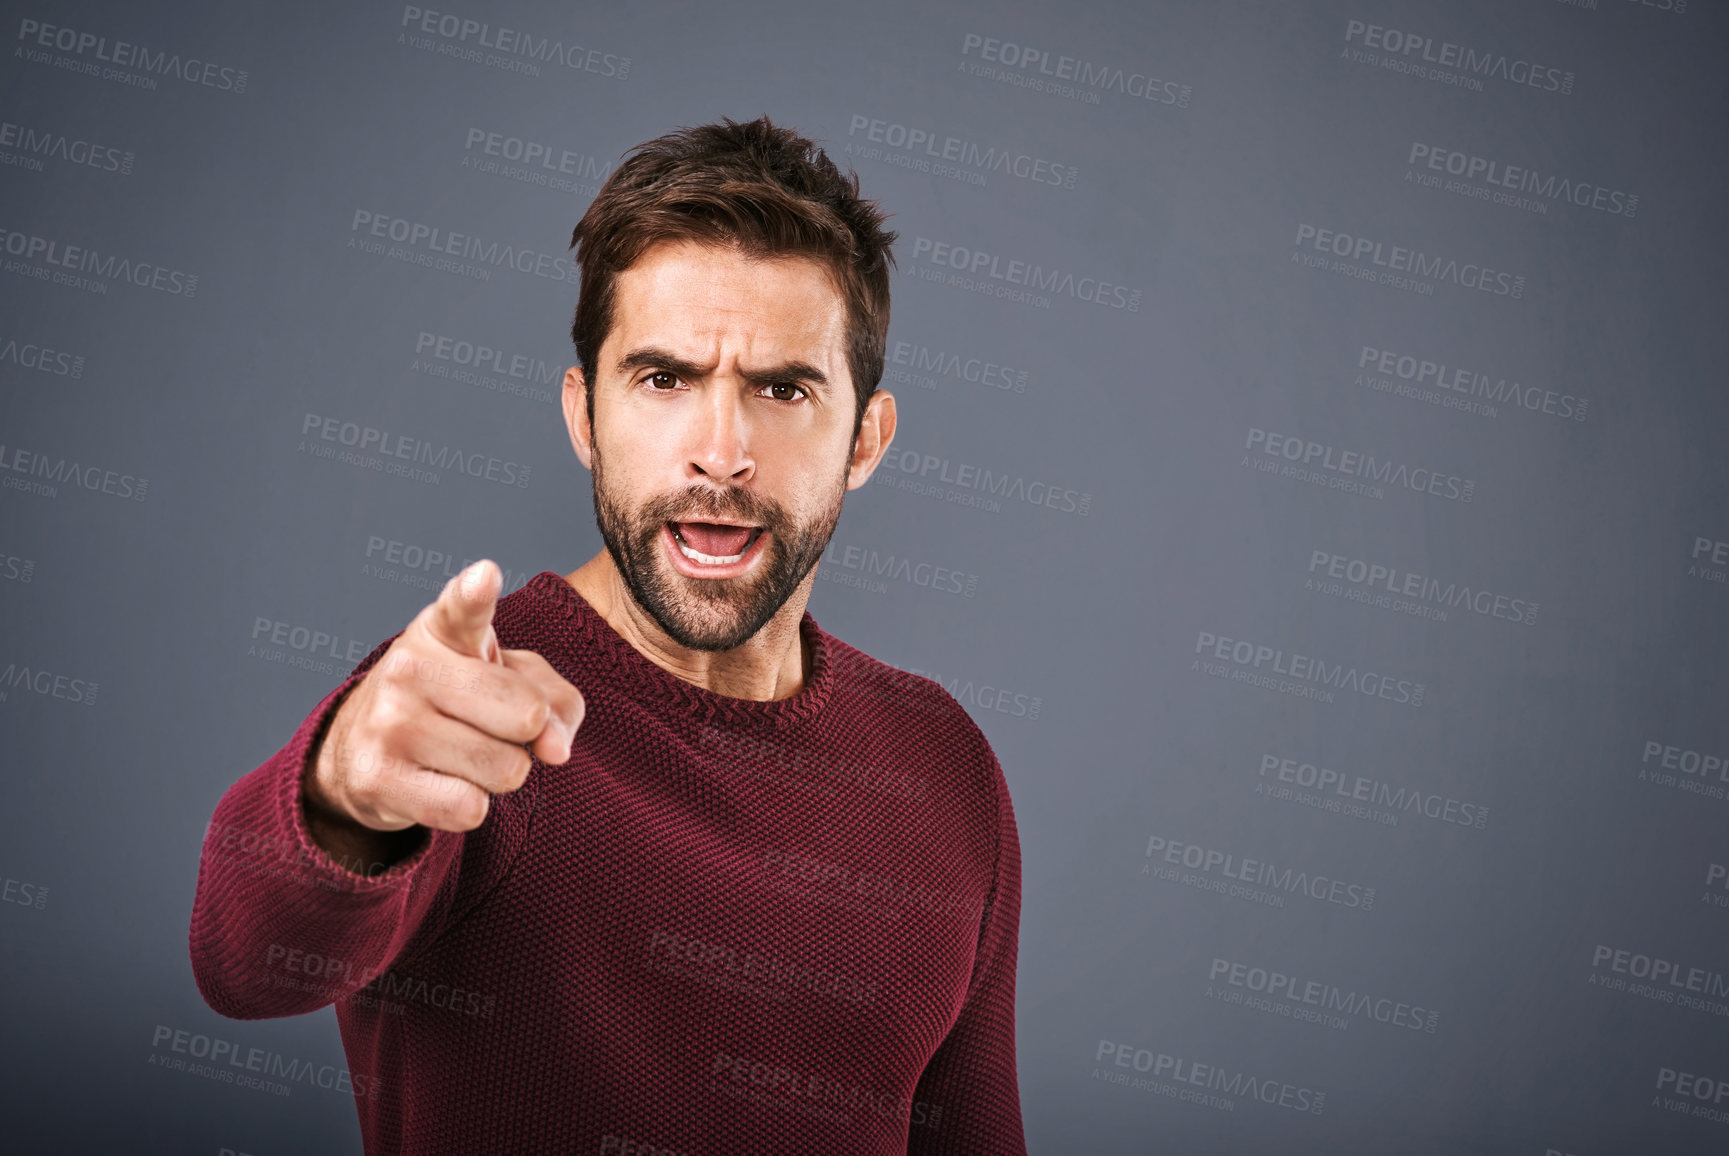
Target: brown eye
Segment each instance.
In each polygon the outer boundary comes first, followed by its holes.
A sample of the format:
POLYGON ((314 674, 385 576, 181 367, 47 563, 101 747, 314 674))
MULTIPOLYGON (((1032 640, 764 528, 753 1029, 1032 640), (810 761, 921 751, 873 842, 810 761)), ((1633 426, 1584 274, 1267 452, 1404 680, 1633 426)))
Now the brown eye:
POLYGON ((649 381, 658 389, 663 386, 670 387, 677 384, 677 378, 671 373, 664 371, 658 371, 650 377, 649 381))
POLYGON ((794 396, 781 397, 776 395, 776 400, 787 401, 795 400, 797 396, 802 396, 803 392, 802 387, 796 385, 784 383, 780 383, 769 386, 772 391, 794 391, 794 396))

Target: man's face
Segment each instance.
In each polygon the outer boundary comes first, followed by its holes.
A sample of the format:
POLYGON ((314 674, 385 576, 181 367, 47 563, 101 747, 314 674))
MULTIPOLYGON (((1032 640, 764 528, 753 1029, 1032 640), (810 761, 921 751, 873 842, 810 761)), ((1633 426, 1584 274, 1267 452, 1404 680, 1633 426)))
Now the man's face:
POLYGON ((863 483, 871 469, 853 470, 851 437, 856 402, 848 366, 845 302, 822 264, 807 258, 749 259, 733 250, 673 241, 653 247, 615 280, 615 321, 597 356, 593 428, 588 434, 597 521, 608 551, 634 599, 676 643, 688 649, 719 652, 742 645, 777 613, 816 565, 840 515, 844 491, 863 483))

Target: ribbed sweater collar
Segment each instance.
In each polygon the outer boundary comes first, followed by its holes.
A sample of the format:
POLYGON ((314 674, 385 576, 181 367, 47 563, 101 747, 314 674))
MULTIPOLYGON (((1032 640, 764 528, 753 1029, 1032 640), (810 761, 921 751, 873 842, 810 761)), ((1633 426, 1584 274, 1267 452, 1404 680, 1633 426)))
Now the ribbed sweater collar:
POLYGON ((787 699, 760 701, 731 697, 701 688, 669 673, 636 650, 557 571, 543 570, 521 588, 567 625, 573 643, 611 672, 618 688, 641 701, 672 707, 705 724, 722 723, 784 732, 818 718, 834 689, 833 660, 828 634, 822 630, 807 608, 798 627, 812 654, 812 672, 800 691, 787 699))

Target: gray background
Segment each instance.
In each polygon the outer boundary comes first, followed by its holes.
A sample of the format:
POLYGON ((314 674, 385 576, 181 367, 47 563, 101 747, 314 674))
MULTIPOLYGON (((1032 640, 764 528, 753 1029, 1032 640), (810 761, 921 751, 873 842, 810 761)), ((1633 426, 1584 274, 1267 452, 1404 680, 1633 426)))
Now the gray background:
POLYGON ((474 43, 405 25, 401 4, 5 3, 1 158, 0 661, 7 806, 0 813, 1 1114, 24 1151, 359 1152, 353 1103, 314 1087, 280 1098, 148 1065, 159 1026, 340 1065, 333 1013, 245 1024, 215 1016, 193 987, 185 939, 203 829, 222 790, 277 749, 352 661, 402 626, 467 559, 497 559, 512 589, 543 568, 567 573, 600 548, 587 481, 553 405, 576 284, 481 262, 486 280, 360 249, 362 210, 559 258, 597 178, 629 146, 678 125, 766 113, 825 141, 901 231, 888 380, 902 413, 892 459, 848 501, 821 574, 846 573, 845 547, 963 571, 970 595, 881 574, 859 587, 819 580, 810 609, 825 628, 889 663, 938 677, 969 707, 997 750, 1017 802, 1025 868, 1018 999, 1019 1069, 1029 1148, 1041 1152, 1721 1153, 1729 1128, 1658 1085, 1663 1070, 1729 1081, 1729 846, 1723 776, 1662 771, 1662 749, 1729 754, 1723 679, 1729 592, 1711 545, 1727 540, 1724 367, 1725 14, 1719 4, 1634 2, 913 4, 562 4, 421 6, 595 49, 592 70, 542 62, 537 76, 450 54, 474 43), (1279 890, 1280 907, 1142 873, 1155 837, 1375 888, 1370 911, 1279 890), (313 455, 309 414, 531 466, 526 487, 441 470, 436 485, 313 455), (1308 588, 1317 551, 1537 604, 1529 625, 1454 606, 1441 621, 1308 588), (1365 345, 1589 402, 1578 419, 1502 403, 1474 413, 1364 383, 1365 345), (1418 144, 1639 196, 1632 216, 1534 194, 1523 208, 1406 179, 1418 144), (1517 298, 1433 276, 1413 290, 1304 265, 1304 224, 1524 278, 1517 298), (1232 1003, 1215 959, 1434 1010, 1433 1033, 1335 1011, 1344 1028, 1232 1003), (1238 1097, 1228 1111, 1105 1079, 1133 1048, 1326 1093, 1320 1115, 1238 1097), (1260 767, 1286 758, 1488 810, 1482 829, 1399 810, 1394 823, 1308 804, 1260 767), (1256 429, 1472 482, 1469 503, 1390 484, 1376 497, 1284 477, 1256 429), (1338 689, 1330 702, 1252 684, 1203 634, 1423 684, 1420 707, 1338 689), (1051 291, 1042 306, 946 284, 937 242, 1136 290, 1133 312, 1051 291), (1462 87, 1368 61, 1364 24, 1570 75, 1566 93, 1487 76, 1462 87), (895 164, 924 155, 870 140, 872 119, 1074 169, 1072 189, 969 164, 947 174, 895 164), (30 20, 217 66, 210 84, 39 44, 30 20), (563 188, 475 168, 471 129, 573 154, 563 188), (1700 970, 1704 1006, 1615 988, 1614 950, 1700 970), (995 508, 948 500, 961 464, 1073 492, 1049 507, 998 494, 995 508), (1092 83, 1050 92, 989 39, 1088 61, 1092 83), (441 337, 506 351, 521 373, 476 372, 416 349, 441 337), (112 256, 198 277, 191 296, 105 274, 112 256), (99 254, 86 285, 47 282, 69 245, 99 254), (388 562, 380 541, 450 557, 417 570, 388 562), (993 384, 966 381, 947 357, 1008 367, 993 384), (276 622, 336 641, 268 646, 276 622), (931 456, 930 493, 900 486, 931 456))

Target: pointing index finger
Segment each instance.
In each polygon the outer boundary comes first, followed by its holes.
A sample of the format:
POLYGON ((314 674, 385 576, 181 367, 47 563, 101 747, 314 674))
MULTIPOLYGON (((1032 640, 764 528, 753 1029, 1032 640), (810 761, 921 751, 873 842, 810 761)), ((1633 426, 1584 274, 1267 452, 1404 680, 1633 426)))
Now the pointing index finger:
POLYGON ((503 574, 491 559, 482 559, 471 564, 447 582, 435 602, 426 609, 425 628, 437 640, 458 653, 492 663, 501 663, 499 648, 492 622, 503 574))

